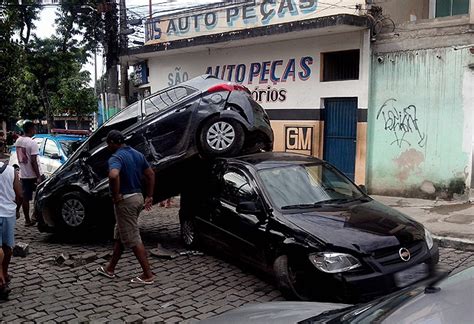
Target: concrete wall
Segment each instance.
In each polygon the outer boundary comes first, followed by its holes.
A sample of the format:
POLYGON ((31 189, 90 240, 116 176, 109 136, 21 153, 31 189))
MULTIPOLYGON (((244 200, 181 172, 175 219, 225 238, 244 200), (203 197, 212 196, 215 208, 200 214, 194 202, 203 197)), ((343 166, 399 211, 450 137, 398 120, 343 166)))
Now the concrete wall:
POLYGON ((417 20, 422 19, 428 19, 429 17, 430 0, 378 0, 374 1, 374 5, 382 7, 383 11, 383 14, 389 15, 392 20, 397 24, 412 20, 413 18, 417 20))
POLYGON ((474 73, 467 65, 473 60, 468 48, 460 48, 447 47, 443 48, 412 50, 402 52, 378 53, 373 56, 368 124, 368 189, 375 193, 415 196, 438 195, 443 192, 461 192, 463 185, 470 186, 471 178, 471 158, 473 138, 474 85, 474 73))

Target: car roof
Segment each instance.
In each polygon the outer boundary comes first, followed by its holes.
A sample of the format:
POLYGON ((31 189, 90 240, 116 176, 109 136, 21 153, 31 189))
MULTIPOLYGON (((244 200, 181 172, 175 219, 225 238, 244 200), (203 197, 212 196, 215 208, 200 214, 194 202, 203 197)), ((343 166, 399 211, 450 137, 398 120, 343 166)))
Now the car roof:
POLYGON ((42 134, 37 134, 32 138, 46 138, 55 139, 61 141, 79 141, 85 139, 85 137, 84 136, 70 135, 62 135, 42 134))
POLYGON ((258 153, 237 157, 230 158, 224 159, 230 162, 244 163, 252 165, 255 169, 260 170, 273 168, 278 167, 283 167, 291 165, 302 165, 309 164, 322 163, 325 161, 311 156, 300 154, 284 152, 265 152, 263 153, 258 153))

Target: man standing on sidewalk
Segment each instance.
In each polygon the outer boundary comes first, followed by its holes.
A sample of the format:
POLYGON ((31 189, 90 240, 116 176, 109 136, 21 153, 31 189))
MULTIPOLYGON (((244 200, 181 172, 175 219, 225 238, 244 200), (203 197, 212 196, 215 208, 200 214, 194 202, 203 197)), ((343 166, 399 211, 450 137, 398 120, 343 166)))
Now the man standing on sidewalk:
POLYGON ((138 225, 138 218, 142 209, 150 210, 152 206, 155 177, 154 173, 143 154, 124 144, 124 137, 121 132, 112 129, 107 136, 107 142, 109 150, 113 153, 109 161, 109 184, 114 205, 116 222, 114 237, 115 240, 112 257, 109 263, 106 267, 100 267, 96 270, 101 274, 109 278, 115 278, 115 268, 122 254, 125 247, 132 249, 143 270, 143 274, 132 279, 131 282, 141 284, 152 284, 154 281, 154 276, 150 268, 145 248, 141 240, 138 225), (145 179, 146 198, 143 200, 141 179, 143 175, 145 179))
POLYGON ((38 145, 32 138, 36 133, 35 125, 31 122, 26 122, 23 126, 24 136, 19 137, 15 143, 16 151, 20 169, 20 179, 23 191, 23 202, 22 206, 25 217, 25 226, 31 226, 35 224, 34 216, 32 221, 29 213, 30 205, 36 185, 40 183, 43 179, 41 173, 38 163, 38 158, 39 150, 38 145))
POLYGON ((12 250, 14 246, 14 236, 16 220, 16 210, 17 206, 21 205, 22 196, 20 183, 18 176, 13 167, 9 166, 5 163, 0 163, 0 246, 0 298, 5 298, 8 294, 8 290, 7 286, 10 280, 8 269, 12 254, 12 250))

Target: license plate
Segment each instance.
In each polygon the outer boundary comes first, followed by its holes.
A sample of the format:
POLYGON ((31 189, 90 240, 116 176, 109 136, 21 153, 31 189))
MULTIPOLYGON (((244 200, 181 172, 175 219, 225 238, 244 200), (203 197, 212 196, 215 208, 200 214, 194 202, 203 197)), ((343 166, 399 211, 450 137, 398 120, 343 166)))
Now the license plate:
POLYGON ((396 286, 400 288, 405 287, 422 279, 428 276, 429 272, 427 264, 422 263, 394 274, 394 278, 396 286))

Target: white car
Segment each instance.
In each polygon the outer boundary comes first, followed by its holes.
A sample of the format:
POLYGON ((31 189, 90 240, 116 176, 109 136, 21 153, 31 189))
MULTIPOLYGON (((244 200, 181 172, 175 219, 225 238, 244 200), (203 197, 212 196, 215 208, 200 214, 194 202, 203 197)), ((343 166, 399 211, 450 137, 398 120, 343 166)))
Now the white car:
MULTIPOLYGON (((68 158, 75 150, 85 138, 84 136, 72 135, 62 135, 38 134, 31 137, 38 145, 39 151, 39 168, 47 178, 52 175, 60 166, 66 162, 68 158)), ((12 147, 9 165, 19 169, 19 165, 15 147, 12 147)))

